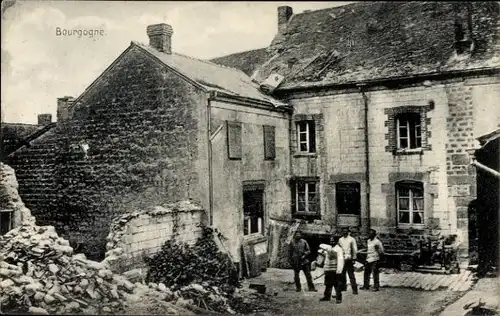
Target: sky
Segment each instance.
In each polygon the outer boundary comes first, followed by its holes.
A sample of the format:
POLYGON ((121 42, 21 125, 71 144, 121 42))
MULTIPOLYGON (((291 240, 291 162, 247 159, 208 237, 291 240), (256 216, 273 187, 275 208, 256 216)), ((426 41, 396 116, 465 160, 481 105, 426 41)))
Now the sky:
POLYGON ((18 1, 8 8, 2 3, 1 40, 1 114, 2 122, 36 123, 38 114, 51 113, 55 121, 58 97, 69 96, 78 97, 134 40, 148 44, 146 29, 148 24, 167 23, 173 27, 172 47, 173 51, 202 59, 208 59, 234 53, 268 46, 277 32, 277 6, 290 5, 296 13, 344 5, 351 2, 268 2, 250 1, 246 2, 148 1, 18 1), (57 33, 58 28, 62 30, 98 30, 103 34, 96 36, 65 36, 57 33))

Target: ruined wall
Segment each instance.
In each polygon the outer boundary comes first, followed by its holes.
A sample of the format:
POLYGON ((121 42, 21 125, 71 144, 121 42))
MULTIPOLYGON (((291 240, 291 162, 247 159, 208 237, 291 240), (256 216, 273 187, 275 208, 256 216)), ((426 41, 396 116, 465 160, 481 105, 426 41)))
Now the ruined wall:
POLYGON ((188 201, 162 206, 155 207, 150 210, 141 211, 125 214, 113 220, 109 234, 107 238, 107 260, 115 271, 123 272, 131 269, 144 267, 145 263, 144 258, 159 251, 164 242, 172 239, 178 242, 184 242, 190 244, 196 243, 197 238, 201 236, 201 229, 198 225, 202 223, 205 214, 202 208, 188 201))
POLYGON ((198 154, 196 145, 198 116, 193 114, 193 109, 201 103, 202 95, 183 79, 171 72, 133 47, 92 87, 88 90, 75 108, 71 120, 58 123, 57 127, 35 141, 31 148, 24 148, 9 160, 17 173, 20 184, 19 193, 41 225, 53 225, 61 235, 70 240, 76 251, 83 251, 90 257, 103 258, 111 220, 115 215, 132 210, 187 199, 197 200, 200 196, 197 187, 198 179, 193 163, 198 154))
POLYGON ((240 248, 243 242, 253 240, 252 242, 264 243, 265 249, 263 251, 270 253, 274 256, 276 249, 269 249, 266 239, 269 233, 270 221, 274 219, 285 220, 290 219, 290 191, 287 181, 289 173, 289 127, 288 114, 264 109, 260 109, 220 102, 212 102, 211 108, 213 141, 212 146, 213 181, 214 193, 214 224, 228 239, 228 247, 235 261, 240 262, 240 248), (263 224, 264 232, 258 236, 251 236, 243 237, 243 187, 244 183, 264 186, 264 220, 263 224), (228 158, 228 146, 226 121, 237 122, 241 123, 241 159, 233 160, 228 158), (264 160, 264 138, 263 125, 275 126, 275 148, 276 156, 274 160, 264 160))
MULTIPOLYGON (((321 221, 324 227, 339 224, 335 204, 335 183, 341 181, 358 181, 361 186, 361 226, 369 221, 370 227, 375 228, 387 238, 390 247, 414 249, 422 237, 433 230, 444 234, 458 234, 463 247, 467 248, 467 204, 475 198, 475 171, 470 167, 466 149, 474 147, 477 127, 484 119, 490 127, 498 125, 498 110, 493 100, 498 100, 499 86, 494 78, 458 78, 460 79, 422 83, 406 87, 372 89, 366 92, 369 109, 368 119, 370 170, 370 215, 366 213, 365 143, 364 102, 362 94, 355 90, 336 91, 321 95, 305 94, 295 96, 289 101, 295 106, 294 117, 313 113, 320 119, 320 126, 316 132, 318 149, 316 155, 303 157, 295 155, 292 159, 294 175, 301 176, 316 175, 320 176, 322 204, 321 221), (401 227, 397 222, 396 197, 395 183, 401 180, 414 180, 424 182, 425 225, 420 227, 401 227), (395 150, 395 115, 409 108, 422 114, 422 151, 401 153, 395 150)), ((304 230, 313 224, 305 224, 304 230)))
POLYGON ((30 210, 26 208, 18 193, 18 184, 14 170, 9 166, 3 163, 0 163, 0 212, 8 216, 2 216, 2 230, 11 230, 24 224, 35 224, 35 219, 31 214, 30 210))

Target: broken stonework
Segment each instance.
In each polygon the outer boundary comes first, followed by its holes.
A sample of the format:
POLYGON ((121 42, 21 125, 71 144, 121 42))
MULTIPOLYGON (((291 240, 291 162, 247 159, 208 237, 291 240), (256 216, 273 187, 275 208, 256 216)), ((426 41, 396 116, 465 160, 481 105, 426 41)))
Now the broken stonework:
POLYGON ((0 212, 13 212, 12 225, 12 229, 23 224, 35 224, 35 218, 31 214, 30 210, 26 208, 18 193, 18 184, 14 169, 7 165, 0 162, 0 212))
POLYGON ((111 223, 110 232, 107 238, 106 253, 104 261, 111 265, 113 271, 119 272, 123 272, 134 269, 135 279, 139 279, 140 270, 145 267, 144 258, 153 254, 159 251, 164 242, 173 238, 179 242, 194 243, 201 234, 201 229, 198 225, 202 223, 204 217, 203 209, 190 201, 183 201, 162 206, 157 206, 152 209, 133 212, 119 216, 111 223))

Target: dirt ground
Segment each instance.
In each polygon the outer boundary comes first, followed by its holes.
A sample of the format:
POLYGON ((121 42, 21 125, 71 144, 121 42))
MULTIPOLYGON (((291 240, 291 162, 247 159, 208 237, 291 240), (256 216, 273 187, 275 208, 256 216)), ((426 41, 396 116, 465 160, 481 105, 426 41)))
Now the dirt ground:
POLYGON ((435 291, 421 291, 399 288, 381 288, 379 292, 364 291, 360 290, 358 295, 353 295, 350 288, 343 295, 343 300, 341 304, 336 304, 334 300, 329 302, 320 302, 324 289, 321 277, 315 281, 318 292, 295 292, 295 287, 293 283, 293 270, 272 270, 255 279, 246 280, 244 286, 246 287, 251 283, 266 284, 267 299, 260 300, 260 309, 251 315, 258 316, 284 315, 385 315, 404 316, 408 315, 423 316, 432 316, 439 315, 447 305, 459 298, 461 294, 445 290, 435 291))

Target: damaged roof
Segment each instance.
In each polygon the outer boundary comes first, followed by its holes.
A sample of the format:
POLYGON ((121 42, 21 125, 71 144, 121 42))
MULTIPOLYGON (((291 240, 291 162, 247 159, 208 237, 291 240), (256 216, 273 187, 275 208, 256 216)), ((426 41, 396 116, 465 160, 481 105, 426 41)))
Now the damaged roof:
POLYGON ((364 81, 445 72, 500 67, 499 42, 499 2, 468 2, 470 12, 465 2, 428 2, 413 1, 409 2, 358 2, 343 6, 292 15, 285 32, 276 36, 268 49, 271 58, 262 65, 254 76, 260 83, 274 72, 286 77, 279 89, 343 84, 364 81), (467 31, 470 24, 472 29, 471 36, 474 42, 472 53, 457 55, 455 45, 457 15, 467 31), (468 15, 469 11, 471 24, 467 23, 468 15))
POLYGON ((217 64, 239 69, 249 76, 253 75, 254 71, 271 57, 267 51, 267 48, 263 48, 259 49, 253 50, 232 54, 212 59, 210 61, 217 64))
POLYGON ((259 89, 259 85, 251 80, 252 79, 239 69, 223 66, 207 61, 197 59, 176 53, 169 54, 161 52, 150 46, 132 41, 132 45, 136 45, 155 57, 163 63, 184 75, 210 91, 220 92, 227 95, 255 100, 268 103, 277 106, 286 106, 286 104, 262 93, 259 89))

